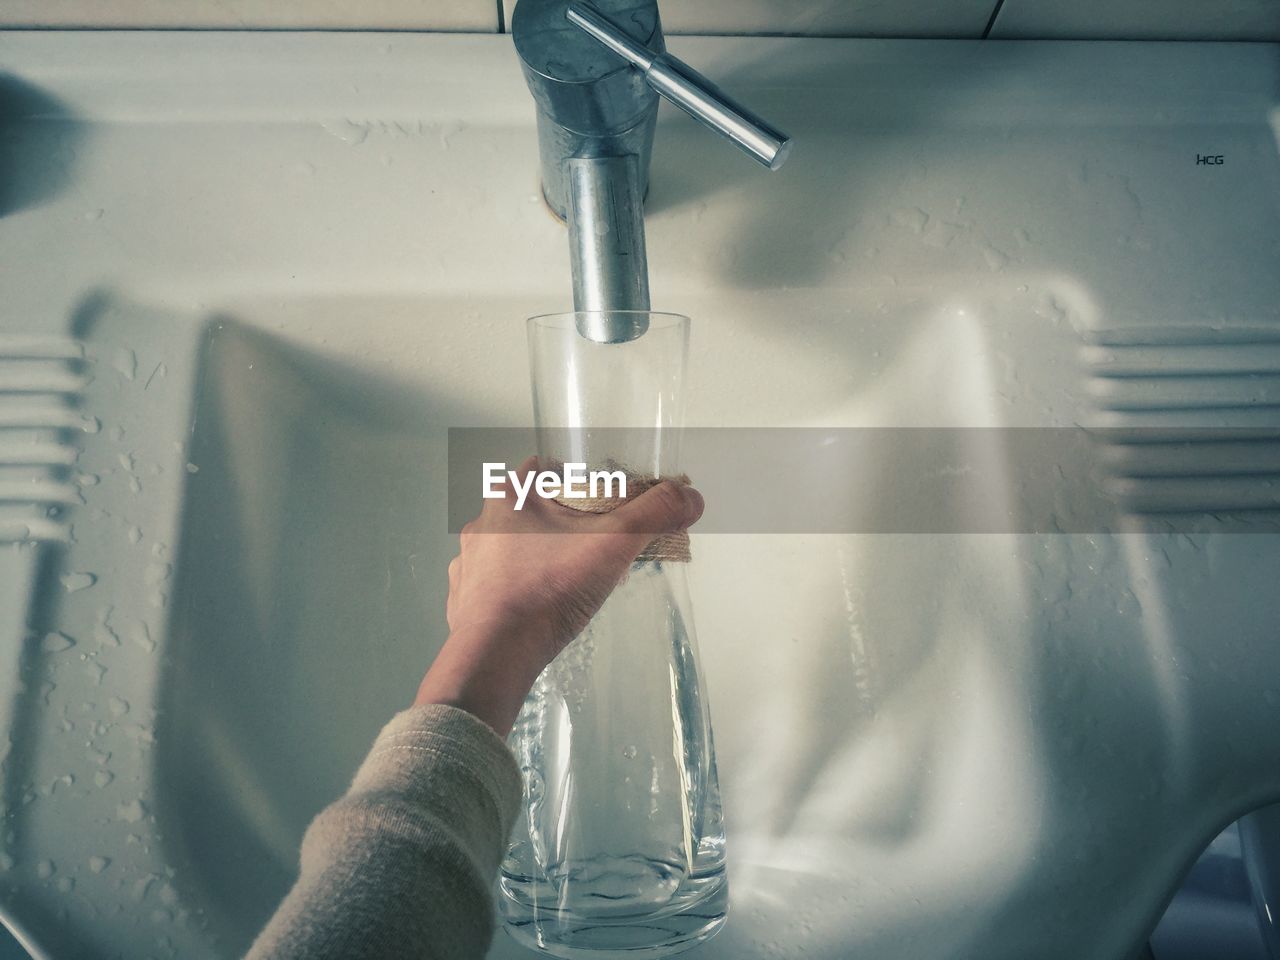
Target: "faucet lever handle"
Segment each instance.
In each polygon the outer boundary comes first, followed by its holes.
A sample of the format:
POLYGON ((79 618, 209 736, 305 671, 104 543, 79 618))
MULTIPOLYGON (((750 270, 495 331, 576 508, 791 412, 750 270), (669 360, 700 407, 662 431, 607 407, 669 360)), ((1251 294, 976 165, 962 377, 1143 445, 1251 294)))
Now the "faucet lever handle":
POLYGON ((567 9, 567 19, 622 57, 642 72, 648 84, 659 94, 710 128, 726 136, 744 151, 771 170, 779 169, 790 151, 790 137, 732 99, 709 80, 679 59, 666 53, 657 54, 628 36, 595 8, 584 2, 571 2, 567 9))

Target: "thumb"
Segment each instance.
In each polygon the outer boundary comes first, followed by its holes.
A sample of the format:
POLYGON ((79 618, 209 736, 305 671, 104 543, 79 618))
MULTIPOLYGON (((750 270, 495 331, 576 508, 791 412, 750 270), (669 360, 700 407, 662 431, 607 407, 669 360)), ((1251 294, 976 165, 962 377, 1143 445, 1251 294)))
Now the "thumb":
POLYGON ((704 509, 703 497, 690 485, 666 480, 647 490, 639 496, 629 500, 606 515, 612 527, 619 532, 642 536, 643 542, 637 547, 637 551, 644 548, 652 537, 685 529, 700 518, 704 509))

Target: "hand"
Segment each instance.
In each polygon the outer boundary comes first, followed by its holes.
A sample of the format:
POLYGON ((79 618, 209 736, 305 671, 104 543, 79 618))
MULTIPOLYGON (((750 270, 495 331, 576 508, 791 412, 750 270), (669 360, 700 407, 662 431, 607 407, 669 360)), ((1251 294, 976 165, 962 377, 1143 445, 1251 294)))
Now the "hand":
MULTIPOLYGON (((514 510, 514 494, 486 501, 479 517, 462 527, 460 555, 449 564, 449 590, 446 614, 451 634, 423 680, 414 704, 445 703, 467 709, 506 737, 531 686, 542 669, 584 628, 628 570, 634 559, 656 536, 685 529, 702 516, 703 499, 693 488, 667 481, 605 514, 584 513, 538 497, 529 497, 521 511, 514 510)), ((520 466, 522 476, 538 468, 535 457, 520 466)))

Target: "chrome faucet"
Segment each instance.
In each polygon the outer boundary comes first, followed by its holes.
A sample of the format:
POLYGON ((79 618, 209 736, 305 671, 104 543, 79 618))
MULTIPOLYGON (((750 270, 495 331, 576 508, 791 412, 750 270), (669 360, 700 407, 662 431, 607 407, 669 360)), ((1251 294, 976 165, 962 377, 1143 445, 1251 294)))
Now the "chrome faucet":
POLYGON ((543 194, 549 206, 568 223, 575 311, 591 313, 578 324, 581 334, 599 342, 624 342, 642 336, 648 323, 642 312, 650 308, 642 203, 646 194, 659 94, 671 101, 710 128, 720 132, 769 169, 777 169, 787 157, 791 139, 734 101, 682 61, 666 53, 656 0, 596 0, 594 5, 572 0, 519 0, 512 19, 513 40, 536 105, 543 194))

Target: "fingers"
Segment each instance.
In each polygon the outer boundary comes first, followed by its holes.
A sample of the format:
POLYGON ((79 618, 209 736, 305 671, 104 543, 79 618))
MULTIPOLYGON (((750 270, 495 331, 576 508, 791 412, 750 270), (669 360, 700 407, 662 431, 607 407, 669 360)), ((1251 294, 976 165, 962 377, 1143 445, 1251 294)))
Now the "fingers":
POLYGON ((516 526, 559 530, 566 532, 594 530, 598 532, 623 533, 637 540, 637 554, 653 537, 682 530, 696 522, 704 511, 704 502, 700 494, 686 483, 663 481, 605 515, 573 510, 530 493, 522 504, 522 513, 516 512, 516 485, 522 491, 529 490, 539 468, 538 456, 529 456, 502 484, 503 498, 486 500, 481 517, 462 528, 463 548, 476 532, 523 531, 510 526, 523 513, 523 518, 516 526))
POLYGON ((526 458, 515 471, 522 482, 525 481, 530 473, 536 473, 539 466, 539 457, 534 453, 526 458))
MULTIPOLYGON (((510 511, 514 510, 517 499, 511 476, 507 475, 495 484, 502 496, 485 499, 482 508, 482 513, 492 513, 503 510, 510 511)), ((539 468, 539 460, 537 455, 530 455, 513 471, 521 488, 528 489, 530 474, 536 474, 539 468)))
MULTIPOLYGON (((682 530, 693 524, 701 517, 704 507, 703 497, 690 485, 664 481, 623 504, 603 518, 602 522, 616 531, 651 538, 658 535, 682 530)), ((647 544, 646 540, 637 547, 637 552, 647 544)))

